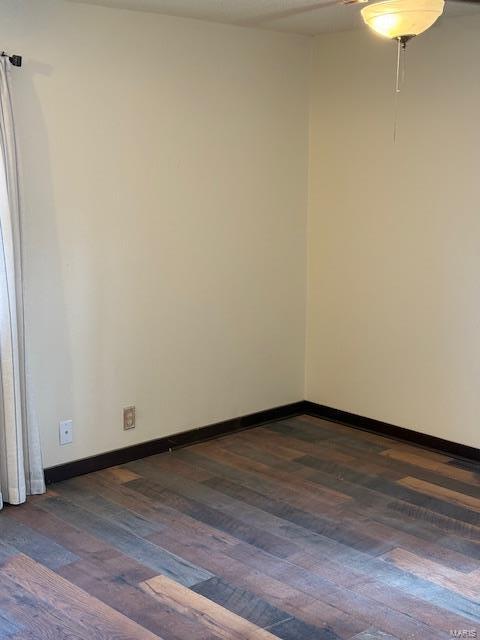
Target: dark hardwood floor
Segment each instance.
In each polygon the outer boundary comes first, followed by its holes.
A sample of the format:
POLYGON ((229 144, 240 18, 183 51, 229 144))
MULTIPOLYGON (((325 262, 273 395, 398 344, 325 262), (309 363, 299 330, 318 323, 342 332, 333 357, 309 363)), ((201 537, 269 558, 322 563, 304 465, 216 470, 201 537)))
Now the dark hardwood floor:
POLYGON ((43 640, 148 640, 158 638, 169 640, 337 640, 445 639, 453 637, 480 638, 480 467, 383 437, 309 417, 301 416, 53 485, 45 496, 33 498, 22 507, 7 507, 0 515, 0 638, 43 640))

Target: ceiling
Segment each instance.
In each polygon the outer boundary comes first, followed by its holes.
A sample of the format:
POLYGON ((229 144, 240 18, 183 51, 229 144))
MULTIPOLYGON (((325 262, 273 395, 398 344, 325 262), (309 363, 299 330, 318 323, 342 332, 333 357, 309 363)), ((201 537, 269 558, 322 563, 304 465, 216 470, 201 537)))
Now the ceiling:
MULTIPOLYGON (((328 32, 359 28, 362 24, 358 5, 346 6, 333 0, 262 0, 70 0, 72 1, 140 11, 155 12, 163 14, 200 19, 231 24, 258 27, 273 30, 312 35, 328 32)), ((445 14, 450 16, 472 13, 480 14, 480 4, 468 4, 461 2, 447 2, 445 14)))

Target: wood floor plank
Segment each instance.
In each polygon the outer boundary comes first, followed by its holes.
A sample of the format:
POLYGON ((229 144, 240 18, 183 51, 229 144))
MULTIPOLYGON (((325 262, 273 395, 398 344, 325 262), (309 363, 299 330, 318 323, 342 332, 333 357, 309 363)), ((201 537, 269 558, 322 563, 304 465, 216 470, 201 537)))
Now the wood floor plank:
POLYGON ((248 590, 236 587, 220 577, 216 577, 194 586, 192 590, 232 612, 262 628, 268 627, 291 618, 292 616, 285 612, 271 605, 248 590))
POLYGON ((480 581, 470 574, 469 579, 464 575, 449 569, 438 563, 427 560, 405 550, 398 548, 384 555, 384 559, 393 563, 398 567, 428 581, 433 582, 451 591, 457 592, 475 602, 480 602, 480 581))
POLYGON ((4 575, 18 585, 29 594, 40 601, 46 603, 62 613, 62 617, 75 623, 79 630, 83 630, 92 635, 89 637, 106 638, 112 637, 118 640, 158 640, 159 636, 148 631, 125 616, 109 607, 42 565, 23 555, 9 559, 0 569, 0 575, 4 575))
POLYGON ((128 485, 141 493, 154 499, 158 499, 171 506, 199 520, 231 535, 280 557, 287 557, 298 550, 294 544, 273 533, 270 533, 267 527, 255 526, 254 515, 239 502, 230 502, 225 500, 223 495, 203 486, 185 487, 184 481, 170 474, 166 477, 157 473, 154 480, 136 480, 128 485), (172 485, 172 481, 175 486, 175 492, 164 488, 172 485))
POLYGON ((116 483, 122 484, 138 478, 137 474, 125 468, 116 466, 108 469, 103 470, 98 473, 100 477, 104 476, 105 477, 116 483))
POLYGON ((16 582, 0 572, 0 605, 8 620, 17 627, 18 631, 11 636, 14 640, 70 640, 89 640, 89 632, 81 627, 73 620, 65 616, 50 603, 43 602, 33 596, 16 582))
POLYGON ((151 631, 169 640, 183 640, 189 638, 196 640, 212 640, 211 635, 205 635, 189 621, 174 613, 152 604, 142 591, 137 588, 137 583, 154 576, 156 572, 140 564, 112 547, 84 532, 74 528, 54 515, 28 504, 24 508, 15 510, 15 514, 39 529, 44 535, 48 534, 76 553, 82 560, 62 568, 57 572, 71 582, 151 631))
POLYGON ((393 447, 396 451, 400 451, 426 459, 443 464, 447 464, 453 461, 451 457, 436 451, 429 450, 429 449, 413 445, 404 442, 398 441, 393 447))
POLYGON ((31 497, 27 504, 0 512, 0 638, 11 640, 201 640, 282 638, 286 640, 447 640, 452 630, 480 629, 480 465, 399 441, 309 416, 300 416, 58 483, 44 496, 31 497))
POLYGON ((18 623, 10 621, 9 618, 8 613, 0 608, 0 638, 8 639, 15 635, 19 634, 22 629, 18 623))
MULTIPOLYGON (((352 428, 341 423, 306 415, 302 415, 295 418, 297 422, 309 424, 313 428, 333 431, 333 435, 339 434, 347 435, 352 439, 352 428)), ((370 441, 380 445, 381 445, 383 449, 399 445, 399 440, 388 436, 375 433, 360 429, 355 429, 355 439, 370 441)))
POLYGON ((224 477, 232 481, 247 487, 261 492, 272 497, 280 497, 296 505, 316 512, 325 510, 329 506, 351 501, 351 497, 328 487, 322 487, 306 478, 297 478, 295 474, 276 471, 265 465, 247 460, 243 457, 225 451, 209 450, 206 456, 205 452, 199 453, 193 447, 188 450, 184 450, 174 453, 196 468, 208 469, 212 477, 224 477))
MULTIPOLYGON (((346 612, 325 603, 293 587, 266 574, 261 572, 262 562, 255 568, 250 567, 244 563, 236 560, 221 552, 209 553, 201 542, 183 537, 175 530, 170 534, 166 532, 162 532, 163 543, 174 552, 199 563, 231 584, 246 589, 267 601, 273 606, 286 612, 290 617, 299 619, 311 625, 322 628, 328 625, 341 638, 347 639, 359 631, 368 627, 368 623, 355 619, 346 612)), ((246 549, 255 554, 255 549, 245 545, 246 549)))
MULTIPOLYGON (((91 535, 91 533, 74 527, 70 524, 59 518, 54 513, 45 511, 41 508, 29 503, 24 508, 15 510, 13 516, 18 520, 25 523, 43 535, 57 542, 83 560, 90 562, 92 566, 96 566, 108 573, 108 567, 112 569, 111 576, 130 580, 135 583, 156 575, 156 571, 140 563, 103 541, 91 535), (120 573, 115 573, 117 566, 121 568, 120 573)), ((35 501, 35 505, 43 503, 35 501)), ((77 565, 78 561, 72 564, 77 565)))
POLYGON ((398 481, 398 483, 413 490, 448 501, 473 510, 480 513, 480 499, 470 495, 466 495, 463 493, 457 492, 436 484, 423 481, 416 478, 406 477, 398 481))
POLYGON ((381 603, 388 607, 400 612, 407 612, 411 617, 440 632, 456 628, 469 628, 474 624, 471 617, 466 617, 458 613, 454 613, 442 607, 440 601, 433 603, 428 603, 412 594, 400 589, 394 587, 384 588, 386 586, 372 578, 360 584, 355 585, 354 591, 377 602, 381 603))
POLYGON ((189 586, 212 577, 209 573, 173 555, 147 540, 128 531, 114 524, 106 519, 101 518, 62 498, 58 497, 50 499, 42 503, 42 508, 59 515, 68 522, 79 528, 90 532, 139 562, 157 571, 170 576, 177 580, 182 584, 189 586))
POLYGON ((425 524, 429 524, 439 531, 439 535, 447 534, 456 537, 457 541, 462 543, 464 538, 468 545, 468 552, 473 558, 480 559, 480 548, 479 544, 480 536, 480 527, 469 524, 462 519, 461 521, 449 516, 440 513, 427 507, 415 504, 402 500, 391 500, 386 506, 386 510, 390 510, 397 513, 401 517, 419 521, 425 524))
MULTIPOLYGON (((450 591, 432 593, 430 598, 425 598, 425 587, 429 590, 429 585, 422 581, 415 583, 407 575, 385 573, 377 560, 370 570, 361 572, 350 569, 349 571, 335 563, 326 559, 319 562, 305 554, 304 559, 294 556, 290 560, 299 566, 332 582, 338 586, 343 586, 380 602, 397 611, 415 611, 415 618, 432 627, 441 630, 445 630, 445 619, 449 620, 452 628, 466 628, 472 622, 472 616, 465 617, 462 613, 463 600, 459 601, 455 612, 442 606, 450 596, 450 591)), ((465 580, 467 576, 461 574, 465 580)))
POLYGON ((270 513, 286 521, 291 522, 319 534, 333 539, 354 549, 358 549, 376 555, 382 553, 385 548, 391 548, 391 543, 372 536, 367 536, 346 525, 339 530, 338 523, 331 519, 312 514, 266 497, 259 493, 245 488, 228 481, 215 478, 203 484, 213 487, 229 496, 270 513))
POLYGON ((469 524, 475 527, 480 527, 480 514, 440 499, 424 495, 420 492, 404 487, 373 474, 369 475, 342 465, 324 462, 310 456, 305 456, 298 461, 313 469, 335 475, 352 483, 406 503, 425 508, 431 511, 455 520, 469 524))
MULTIPOLYGON (((251 507, 236 500, 228 499, 223 495, 206 487, 194 489, 197 497, 201 497, 202 502, 198 503, 178 494, 173 493, 150 481, 143 484, 136 480, 131 486, 150 496, 152 500, 157 500, 217 528, 221 531, 230 531, 233 536, 261 550, 267 550, 273 557, 286 558, 300 551, 302 547, 308 547, 313 553, 320 549, 324 552, 332 551, 346 558, 354 558, 357 552, 352 548, 334 539, 312 531, 255 507, 251 507), (208 507, 210 501, 226 510, 226 515, 222 510, 208 507), (241 521, 232 518, 229 513, 241 515, 241 521)), ((179 492, 184 493, 184 489, 178 487, 179 492)), ((371 557, 364 554, 360 557, 365 558, 371 557)))
MULTIPOLYGON (((255 446, 256 448, 274 453, 277 458, 281 458, 287 461, 291 461, 302 455, 303 447, 311 449, 312 445, 290 439, 289 444, 278 442, 278 438, 272 438, 271 432, 265 431, 259 428, 248 432, 239 432, 227 438, 209 441, 204 443, 204 447, 196 447, 196 451, 200 452, 204 449, 208 449, 213 445, 230 450, 237 451, 236 444, 255 446), (298 442, 298 448, 294 447, 298 442)), ((321 445, 317 449, 322 450, 321 445)))
MULTIPOLYGON (((323 454, 312 448, 304 452, 308 455, 332 462, 342 462, 335 459, 335 455, 338 451, 349 456, 350 460, 345 461, 346 466, 352 466, 354 462, 354 467, 361 471, 373 472, 377 475, 396 480, 406 476, 411 476, 429 482, 469 495, 478 496, 478 486, 444 474, 440 472, 435 471, 436 465, 426 458, 427 466, 432 468, 417 465, 406 456, 400 456, 401 459, 386 456, 384 451, 379 453, 365 451, 359 452, 352 448, 346 440, 341 444, 332 440, 322 441, 323 454), (334 455, 330 455, 332 451, 334 455)), ((418 449, 418 456, 420 460, 425 460, 425 449, 418 449)), ((452 461, 447 464, 451 465, 452 461)))
POLYGON ((325 627, 320 629, 297 619, 291 619, 274 625, 269 629, 276 636, 284 640, 335 640, 338 638, 331 628, 325 627))
POLYGON ((310 443, 315 443, 319 442, 323 439, 328 439, 332 434, 328 432, 324 433, 318 432, 317 434, 310 432, 307 430, 297 429, 285 420, 281 422, 264 425, 264 428, 276 434, 284 434, 290 437, 294 432, 297 439, 310 443))
MULTIPOLYGON (((476 545, 458 537, 448 536, 439 531, 435 531, 422 528, 422 523, 417 520, 414 524, 413 533, 421 535, 423 539, 431 542, 428 544, 423 544, 424 550, 433 559, 443 556, 445 561, 451 564, 454 568, 458 568, 467 571, 471 570, 472 563, 468 557, 460 554, 466 553, 472 557, 479 557, 478 552, 480 549, 476 545), (443 545, 443 548, 435 543, 440 539, 443 545)), ((403 517, 389 522, 385 521, 390 526, 391 523, 402 531, 410 534, 412 530, 407 518, 403 517)), ((412 549, 416 548, 416 543, 414 539, 405 537, 398 534, 392 539, 392 530, 387 538, 387 532, 383 531, 384 535, 387 539, 397 540, 412 549)), ((375 515, 382 514, 378 507, 383 505, 377 505, 367 511, 374 515, 371 521, 372 527, 379 526, 375 519, 375 515)), ((357 496, 361 496, 363 492, 361 488, 355 487, 352 495, 357 496)), ((361 525, 362 517, 359 510, 355 513, 355 517, 360 520, 360 527, 361 525)), ((458 523, 449 519, 449 522, 458 528, 458 523)), ((380 500, 387 508, 388 504, 388 500, 380 500)), ((417 544, 417 546, 422 546, 421 540, 417 544)), ((365 504, 362 504, 362 510, 365 510, 365 504)), ((431 518, 434 514, 427 512, 431 518)), ((436 524, 439 524, 438 517, 436 524)))
MULTIPOLYGON (((286 567, 271 563, 266 557, 262 557, 261 567, 263 571, 279 580, 287 583, 333 607, 373 624, 382 631, 396 635, 403 639, 420 636, 431 639, 448 638, 448 633, 443 634, 420 622, 409 617, 409 615, 395 610, 363 596, 357 592, 336 586, 333 582, 300 568, 292 566, 286 567)), ((235 554, 237 558, 247 564, 258 566, 259 559, 244 553, 239 547, 235 554)))
MULTIPOLYGON (((316 458, 328 463, 335 462, 368 474, 382 475, 391 480, 396 480, 405 475, 393 469, 393 465, 382 464, 384 459, 375 452, 359 452, 332 439, 325 444, 322 440, 322 446, 307 452, 308 457, 316 458)), ((302 460, 305 456, 299 456, 287 463, 280 457, 271 452, 265 457, 265 450, 248 443, 241 444, 243 446, 228 447, 222 443, 218 443, 217 448, 231 449, 234 454, 268 465, 278 472, 294 473, 302 476, 302 460)), ((345 496, 339 492, 336 492, 345 500, 345 496)))
MULTIPOLYGON (((469 611, 472 616, 477 614, 478 610, 472 603, 464 602, 460 597, 453 594, 447 594, 418 579, 412 581, 411 577, 407 576, 391 567, 377 562, 375 566, 375 572, 385 583, 411 590, 420 597, 425 598, 429 601, 439 598, 449 611, 469 611)), ((292 537, 298 536, 294 539, 299 543, 300 535, 303 543, 317 542, 323 544, 323 552, 334 549, 336 553, 340 553, 339 548, 344 547, 343 555, 348 558, 349 565, 365 569, 366 563, 370 563, 370 571, 373 559, 358 553, 355 557, 354 550, 347 546, 300 527, 284 522, 282 529, 282 534, 292 537)), ((278 518, 274 517, 265 519, 266 524, 269 528, 281 526, 277 523, 278 518)), ((210 492, 206 497, 216 500, 216 494, 210 492)), ((261 517, 257 509, 255 517, 258 521, 261 517)), ((134 481, 133 485, 140 481, 134 481)), ((173 480, 169 477, 169 482, 173 480)))
MULTIPOLYGON (((13 556, 18 555, 20 552, 9 543, 5 535, 0 538, 0 565, 9 558, 13 556)), ((1 533, 1 528, 0 531, 1 533)))
POLYGON ((217 636, 226 640, 274 640, 275 636, 265 630, 260 628, 236 614, 213 602, 207 598, 188 589, 164 576, 158 576, 139 585, 154 598, 187 616, 191 617, 210 630, 217 636))
POLYGON ((187 638, 194 640, 213 640, 212 635, 184 616, 157 601, 154 601, 143 592, 133 580, 133 576, 123 572, 121 566, 92 565, 91 562, 82 560, 74 564, 62 568, 59 573, 63 577, 117 611, 119 611, 138 624, 166 640, 183 640, 187 638))
POLYGON ((50 539, 36 532, 28 526, 22 524, 13 518, 15 508, 11 507, 0 513, 0 533, 3 539, 8 539, 9 545, 37 560, 40 561, 51 569, 56 569, 64 565, 78 560, 77 556, 50 539))
MULTIPOLYGON (((145 518, 161 525, 161 536, 152 535, 148 538, 162 546, 166 529, 177 532, 181 535, 196 537, 201 541, 203 546, 216 551, 222 551, 226 547, 238 544, 238 539, 205 523, 198 520, 179 510, 169 506, 165 500, 158 502, 150 500, 144 495, 126 486, 122 486, 121 490, 113 491, 108 487, 101 485, 99 491, 105 494, 110 500, 134 509, 145 518)), ((172 503, 178 506, 176 501, 172 498, 172 503)))
MULTIPOLYGON (((265 429, 260 428, 248 433, 241 432, 236 436, 241 442, 266 450, 272 451, 276 456, 285 458, 287 460, 295 460, 305 454, 324 456, 322 455, 328 455, 337 462, 350 462, 355 459, 355 455, 345 453, 339 450, 335 450, 330 444, 323 439, 320 444, 308 443, 285 435, 280 438, 272 438, 272 433, 265 429)), ((229 440, 226 442, 233 445, 229 448, 235 451, 234 442, 229 440)), ((219 446, 224 446, 225 440, 218 441, 219 446)))
POLYGON ((377 475, 382 476, 388 479, 397 481, 405 477, 412 477, 419 480, 437 485, 456 492, 474 497, 478 497, 479 493, 479 488, 472 484, 464 482, 460 480, 446 476, 436 471, 417 466, 403 460, 398 460, 376 455, 372 456, 366 455, 363 460, 368 464, 372 458, 378 470, 377 475))
MULTIPOLYGON (((333 510, 311 498, 311 492, 301 494, 298 498, 298 492, 293 493, 284 490, 283 486, 265 479, 259 470, 254 474, 242 471, 241 457, 225 459, 214 454, 215 460, 211 459, 212 453, 211 448, 201 447, 202 455, 197 455, 198 447, 193 447, 187 453, 192 464, 206 466, 218 476, 212 476, 212 487, 216 477, 227 478, 244 487, 251 488, 264 495, 305 509, 311 513, 321 513, 345 523, 351 522, 353 527, 369 536, 374 537, 379 530, 384 539, 413 550, 422 547, 423 552, 434 560, 440 557, 453 568, 467 572, 471 570, 472 561, 471 556, 472 546, 462 540, 442 535, 439 543, 439 534, 426 527, 422 527, 418 521, 411 523, 403 517, 397 518, 390 512, 390 521, 385 518, 382 522, 380 509, 368 509, 364 503, 357 508, 354 502, 333 510), (466 549, 467 555, 463 554, 466 549)), ((362 494, 355 487, 352 496, 362 494)), ((184 457, 186 452, 180 452, 184 457)))
MULTIPOLYGON (((302 470, 302 466, 298 463, 296 458, 288 461, 272 452, 272 447, 267 451, 249 443, 243 443, 230 446, 222 442, 218 444, 213 443, 206 453, 210 459, 216 460, 220 463, 226 463, 234 467, 236 466, 244 470, 249 468, 256 474, 269 478, 277 483, 282 482, 291 486, 296 483, 293 479, 296 473, 302 470)), ((312 495, 329 504, 336 505, 349 501, 349 497, 340 492, 326 487, 320 495, 318 485, 312 495)), ((308 488, 309 483, 307 479, 298 481, 299 487, 303 491, 308 488)))
POLYGON ((58 490, 58 496, 66 499, 91 513, 109 521, 118 526, 140 537, 146 537, 162 529, 162 525, 157 522, 153 522, 145 518, 141 515, 128 508, 120 506, 110 501, 103 495, 91 492, 85 485, 85 483, 80 483, 75 479, 62 483, 58 490))
POLYGON ((408 462, 415 465, 441 474, 447 477, 459 480, 468 484, 472 484, 476 487, 480 487, 480 477, 477 473, 454 466, 450 464, 437 462, 417 453, 406 452, 396 448, 384 451, 381 455, 394 459, 408 462))
POLYGON ((352 640, 397 640, 389 634, 386 634, 378 630, 370 629, 359 634, 353 637, 352 640))
POLYGON ((480 471, 478 462, 461 458, 454 458, 449 461, 448 464, 457 468, 466 470, 472 472, 480 481, 480 471))
MULTIPOLYGON (((335 601, 324 600, 337 608, 342 609, 342 603, 348 603, 353 593, 357 592, 357 585, 373 579, 387 589, 410 594, 423 601, 426 609, 431 605, 439 607, 464 619, 475 620, 480 619, 480 603, 466 598, 448 589, 423 579, 411 573, 377 558, 367 560, 368 564, 362 562, 360 553, 356 563, 353 556, 350 561, 351 566, 364 572, 364 577, 360 580, 353 580, 347 588, 332 574, 328 565, 324 569, 324 563, 313 564, 310 568, 277 562, 273 563, 269 557, 264 554, 253 556, 248 549, 238 546, 229 552, 232 557, 250 566, 257 566, 261 562, 262 571, 281 581, 285 581, 292 586, 313 595, 312 590, 317 588, 322 600, 328 594, 337 593, 335 601)), ((365 600, 361 603, 366 609, 375 607, 374 602, 365 600)), ((469 576, 465 576, 466 582, 469 576)))
POLYGON ((335 423, 330 423, 325 421, 320 425, 317 423, 313 424, 305 421, 300 418, 285 419, 282 424, 288 426, 291 433, 295 433, 298 438, 299 433, 313 438, 313 441, 320 441, 326 437, 330 440, 338 442, 340 444, 345 441, 359 452, 368 451, 380 453, 390 446, 387 439, 370 434, 359 430, 357 438, 351 438, 351 429, 335 423))
POLYGON ((213 580, 193 588, 195 592, 200 593, 231 611, 238 614, 259 626, 267 628, 281 638, 322 638, 326 640, 338 640, 338 636, 335 630, 335 626, 323 621, 319 624, 312 624, 298 617, 289 615, 284 611, 273 608, 262 599, 243 589, 236 588, 224 580, 218 579, 213 580))
MULTIPOLYGON (((356 528, 368 530, 369 527, 364 525, 365 514, 369 515, 366 523, 370 523, 370 530, 381 528, 381 524, 399 529, 396 534, 391 528, 390 532, 383 530, 384 539, 388 539, 413 549, 420 545, 424 546, 425 551, 432 559, 441 556, 455 568, 467 571, 471 570, 471 557, 480 558, 480 548, 476 548, 475 544, 456 537, 446 536, 440 532, 432 530, 431 526, 424 527, 418 519, 412 522, 403 514, 398 517, 387 507, 393 503, 376 492, 366 491, 342 479, 342 485, 352 498, 361 498, 362 502, 357 508, 355 504, 348 504, 340 511, 333 512, 333 518, 341 518, 343 522, 350 520, 356 528), (372 508, 364 500, 365 496, 374 496, 372 508), (420 536, 421 540, 417 542, 412 538, 412 534, 420 536), (422 539, 428 543, 422 545, 422 539), (383 517, 384 512, 389 517, 383 517), (402 536, 400 532, 407 534, 402 536)), ((239 469, 233 469, 227 465, 190 451, 179 453, 197 465, 204 465, 216 473, 249 488, 254 488, 264 494, 275 498, 280 496, 295 505, 295 499, 290 495, 285 496, 283 491, 272 491, 266 486, 261 477, 241 472, 241 464, 235 463, 239 469)), ((322 483, 328 482, 334 486, 339 484, 338 475, 334 475, 336 467, 329 469, 331 476, 321 473, 321 476, 311 478, 322 483)), ((320 508, 313 503, 309 506, 311 511, 316 511, 320 508)), ((322 507, 322 513, 328 512, 327 507, 322 507)), ((455 520, 454 526, 459 527, 455 520)), ((453 521, 449 520, 451 527, 453 521)), ((227 463, 232 464, 230 459, 227 463)))
MULTIPOLYGON (((412 533, 423 541, 433 542, 433 546, 426 547, 425 556, 431 559, 443 559, 446 565, 463 572, 468 573, 480 564, 480 542, 467 539, 454 533, 447 533, 427 519, 419 520, 415 514, 398 513, 396 503, 391 507, 386 506, 382 512, 378 511, 370 516, 373 523, 378 522, 387 524, 391 528, 412 533), (449 556, 449 551, 454 552, 454 556, 449 556)), ((368 506, 364 510, 369 512, 368 506)), ((415 549, 415 544, 410 550, 415 549)))
MULTIPOLYGON (((178 451, 168 452, 157 456, 152 456, 145 461, 150 465, 161 466, 162 470, 171 472, 191 480, 198 482, 202 482, 211 478, 212 474, 208 471, 185 463, 181 456, 178 455, 178 451)), ((216 441, 209 441, 206 443, 200 443, 191 447, 192 449, 195 448, 200 447, 204 444, 210 444, 216 441)))

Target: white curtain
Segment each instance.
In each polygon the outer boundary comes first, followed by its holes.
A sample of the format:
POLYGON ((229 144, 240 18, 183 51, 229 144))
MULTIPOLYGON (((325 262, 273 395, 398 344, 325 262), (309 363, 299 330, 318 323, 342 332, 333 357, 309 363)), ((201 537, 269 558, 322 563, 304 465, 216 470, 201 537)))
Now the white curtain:
POLYGON ((22 272, 20 205, 17 157, 10 85, 11 63, 4 55, 0 60, 0 509, 4 502, 19 504, 25 501, 27 494, 43 493, 45 489, 38 429, 32 418, 30 391, 27 384, 27 369, 25 359, 25 341, 22 272))

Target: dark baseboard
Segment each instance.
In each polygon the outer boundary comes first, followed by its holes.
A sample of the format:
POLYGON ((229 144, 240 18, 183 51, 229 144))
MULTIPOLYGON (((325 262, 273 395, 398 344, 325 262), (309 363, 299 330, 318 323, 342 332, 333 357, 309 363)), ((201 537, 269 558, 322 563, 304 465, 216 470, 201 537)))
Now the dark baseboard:
POLYGON ((45 482, 49 484, 96 471, 153 455, 213 438, 262 425, 266 423, 299 415, 303 413, 304 401, 294 403, 227 420, 217 423, 120 449, 45 469, 45 482))
POLYGON ((304 401, 304 413, 309 415, 356 428, 410 442, 430 449, 434 449, 446 454, 480 462, 480 449, 447 440, 373 419, 314 403, 309 401, 304 401))
POLYGON ((227 420, 217 423, 105 453, 45 469, 45 482, 49 484, 129 462, 167 451, 254 427, 271 422, 305 414, 359 429, 409 442, 453 456, 480 462, 480 449, 447 440, 351 413, 308 401, 301 401, 294 403, 227 420))

